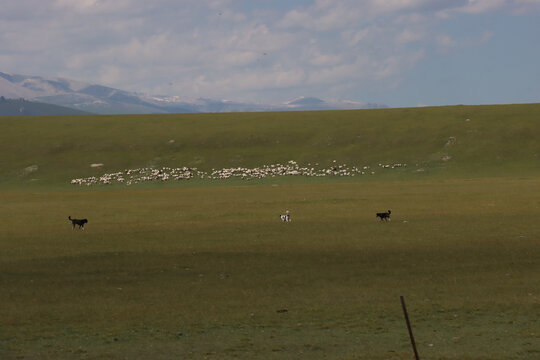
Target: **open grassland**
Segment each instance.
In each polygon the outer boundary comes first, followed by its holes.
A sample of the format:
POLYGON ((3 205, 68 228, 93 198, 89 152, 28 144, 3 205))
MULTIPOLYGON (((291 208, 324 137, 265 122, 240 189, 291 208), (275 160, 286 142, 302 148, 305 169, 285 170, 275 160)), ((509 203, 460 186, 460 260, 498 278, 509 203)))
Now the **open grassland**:
POLYGON ((353 166, 376 166, 380 163, 408 163, 407 170, 377 175, 394 179, 423 169, 422 175, 441 176, 521 176, 539 172, 540 104, 496 106, 471 106, 343 111, 161 115, 115 116, 17 117, 0 118, 0 184, 41 183, 48 185, 55 183, 69 183, 70 179, 142 167, 195 167, 205 171, 235 166, 254 167, 296 160, 301 166, 314 162, 327 167, 333 160, 353 166), (90 168, 91 163, 103 163, 103 168, 90 168))
POLYGON ((471 360, 540 360, 540 243, 539 104, 523 105, 293 113, 116 116, 0 119, 0 359, 413 359, 399 298, 404 295, 422 359, 471 360), (170 166, 195 166, 205 171, 234 166, 253 167, 290 161, 330 165, 334 160, 356 166, 371 165, 376 175, 341 178, 279 177, 248 181, 234 179, 215 181, 206 179, 92 187, 69 185, 71 179, 131 168, 170 166), (66 216, 89 218, 86 231, 73 230, 66 216), (377 163, 407 163, 408 167, 385 171, 377 167, 377 163), (377 221, 374 213, 392 209, 391 222, 377 221), (277 215, 290 209, 293 222, 283 224, 277 215), (103 168, 90 168, 91 163, 104 163, 103 168))
POLYGON ((540 202, 538 196, 539 180, 490 179, 422 182, 344 183, 174 188, 29 193, 17 191, 4 192, 0 216, 0 318, 0 354, 2 359, 226 359, 233 358, 256 359, 412 359, 412 354, 398 296, 405 295, 422 359, 540 359, 540 254, 539 231, 540 202), (73 231, 65 215, 85 214, 90 220, 85 231, 73 231), (393 219, 386 224, 375 219, 375 210, 393 209, 393 219), (290 208, 293 222, 281 223, 277 215, 290 208))

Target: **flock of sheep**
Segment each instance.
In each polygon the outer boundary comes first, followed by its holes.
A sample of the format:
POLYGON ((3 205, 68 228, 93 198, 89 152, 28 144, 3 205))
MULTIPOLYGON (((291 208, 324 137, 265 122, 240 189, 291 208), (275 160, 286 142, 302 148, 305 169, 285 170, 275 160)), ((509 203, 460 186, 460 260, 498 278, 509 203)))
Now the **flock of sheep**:
MULTIPOLYGON (((336 176, 374 175, 375 173, 368 165, 361 168, 355 166, 351 167, 344 165, 338 165, 336 160, 333 161, 333 165, 325 169, 317 169, 318 164, 310 165, 309 163, 307 167, 300 167, 297 162, 291 160, 285 165, 280 164, 264 165, 262 167, 252 168, 237 167, 235 168, 225 168, 208 172, 201 171, 196 168, 187 168, 189 167, 176 168, 164 167, 160 169, 148 168, 131 169, 113 173, 107 173, 97 177, 79 178, 71 180, 71 184, 78 185, 86 185, 123 183, 127 185, 150 181, 187 180, 194 178, 217 180, 232 178, 238 178, 247 180, 260 179, 268 177, 287 176, 300 176, 313 177, 336 176)), ((379 164, 379 168, 390 169, 399 168, 408 166, 405 164, 397 163, 395 164, 379 164)))

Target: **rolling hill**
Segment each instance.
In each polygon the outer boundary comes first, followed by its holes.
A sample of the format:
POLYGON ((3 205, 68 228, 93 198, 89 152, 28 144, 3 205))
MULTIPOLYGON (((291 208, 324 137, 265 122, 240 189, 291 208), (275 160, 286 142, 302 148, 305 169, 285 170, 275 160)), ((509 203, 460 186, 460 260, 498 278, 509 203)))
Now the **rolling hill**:
POLYGON ((420 355, 430 359, 537 359, 540 278, 539 175, 540 104, 494 106, 467 106, 373 110, 120 116, 0 117, 0 319, 0 359, 9 359, 255 359, 409 359, 413 356, 399 303, 400 296, 406 297, 420 355), (374 174, 352 177, 323 177, 279 176, 252 181, 203 179, 87 187, 69 184, 71 179, 146 167, 159 175, 164 167, 196 167, 202 170, 282 164, 291 160, 305 166, 336 167, 342 164, 370 167, 374 174), (73 229, 68 217, 89 220, 85 230, 73 229), (379 221, 374 214, 391 209, 391 221, 379 221), (289 209, 292 222, 281 222, 278 216, 289 209), (406 163, 407 167, 387 168, 381 164, 406 163))
POLYGON ((488 176, 526 176, 539 173, 540 165, 540 124, 537 120, 540 104, 520 105, 473 106, 337 111, 203 114, 39 117, 3 117, 0 121, 0 152, 5 155, 0 160, 0 181, 6 183, 25 183, 33 179, 46 183, 69 183, 70 179, 141 167, 196 167, 205 171, 227 167, 253 167, 295 160, 301 165, 316 164, 329 167, 334 161, 350 165, 377 168, 376 176, 399 179, 405 176, 477 177, 488 176), (398 171, 386 172, 379 168, 379 164, 406 163, 407 167, 398 171), (96 163, 104 164, 97 169, 90 166, 96 163))

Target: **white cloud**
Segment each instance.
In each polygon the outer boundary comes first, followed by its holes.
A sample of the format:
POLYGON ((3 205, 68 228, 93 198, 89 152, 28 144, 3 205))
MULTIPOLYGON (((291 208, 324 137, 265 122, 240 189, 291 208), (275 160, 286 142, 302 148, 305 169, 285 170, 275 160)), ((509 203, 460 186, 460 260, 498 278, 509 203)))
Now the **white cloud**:
POLYGON ((237 52, 232 52, 225 54, 222 59, 222 65, 227 68, 232 67, 239 67, 246 66, 252 64, 257 61, 257 60, 261 55, 258 53, 251 51, 235 51, 237 52))
POLYGON ((254 18, 234 7, 232 1, 186 1, 194 8, 188 9, 177 5, 166 11, 138 0, 122 0, 115 2, 92 0, 79 1, 57 0, 50 3, 59 14, 54 26, 46 23, 41 25, 52 27, 47 31, 41 31, 42 39, 36 31, 21 31, 18 36, 19 43, 32 44, 32 39, 37 39, 32 47, 42 50, 57 61, 57 72, 61 75, 133 90, 148 91, 155 88, 171 90, 181 88, 201 96, 215 94, 248 93, 269 88, 283 89, 311 86, 331 86, 338 89, 340 83, 372 78, 380 79, 398 73, 399 63, 390 64, 388 59, 411 56, 406 53, 401 54, 391 47, 381 46, 378 51, 367 50, 372 46, 397 41, 403 43, 419 40, 419 36, 410 31, 395 29, 393 25, 383 28, 369 22, 366 17, 379 4, 375 1, 365 7, 352 0, 333 1, 319 0, 307 7, 298 7, 274 17, 278 26, 262 17, 254 18), (50 39, 64 45, 56 53, 50 39), (175 84, 169 87, 158 84, 151 85, 151 81, 175 84), (65 14, 80 13, 75 21, 65 14), (127 11, 128 17, 121 15, 127 11))
POLYGON ((420 31, 416 31, 409 29, 405 29, 397 35, 397 42, 401 44, 405 44, 420 41, 426 38, 424 33, 420 31))
POLYGON ((195 78, 193 82, 187 82, 194 85, 186 85, 184 89, 191 91, 195 94, 201 96, 208 94, 212 96, 226 98, 227 93, 244 92, 248 89, 251 91, 262 90, 269 88, 282 89, 298 86, 303 83, 306 76, 304 70, 300 69, 282 69, 277 68, 262 72, 254 71, 246 71, 230 73, 225 76, 216 75, 212 77, 201 75, 195 78))
POLYGON ((122 70, 119 66, 111 65, 105 65, 100 67, 99 74, 97 79, 97 83, 106 85, 110 84, 114 84, 120 82, 125 81, 125 75, 122 70))
POLYGON ((516 7, 512 10, 515 15, 526 15, 532 13, 536 13, 540 12, 540 0, 514 0, 515 2, 516 7))
POLYGON ((332 66, 333 66, 342 62, 343 57, 342 55, 327 53, 329 54, 323 54, 319 52, 317 52, 311 56, 309 61, 312 65, 321 67, 332 66))
POLYGON ((436 39, 436 43, 439 49, 442 53, 447 53, 449 52, 458 46, 458 44, 456 40, 455 40, 451 37, 447 35, 438 35, 436 39))
POLYGON ((481 14, 499 11, 504 11, 518 15, 528 14, 526 13, 540 11, 540 0, 468 0, 459 6, 451 8, 441 9, 438 15, 442 17, 450 17, 454 13, 481 14))
POLYGON ((446 54, 459 50, 470 47, 477 47, 482 45, 490 41, 494 37, 494 32, 486 31, 481 34, 477 36, 473 36, 465 38, 459 39, 454 38, 448 35, 444 35, 444 34, 436 36, 435 41, 439 52, 446 54))
POLYGON ((420 60, 426 59, 432 46, 444 53, 468 46, 479 46, 493 40, 497 34, 487 28, 462 38, 437 26, 442 22, 449 24, 464 13, 475 16, 488 12, 524 13, 540 7, 540 0, 315 0, 310 3, 291 1, 290 5, 275 5, 259 10, 253 1, 246 9, 244 1, 220 0, 162 0, 155 2, 140 0, 19 0, 4 4, 0 16, 0 70, 18 73, 68 77, 136 91, 171 93, 175 95, 225 97, 241 100, 268 91, 286 98, 295 91, 331 91, 334 96, 343 96, 355 88, 369 88, 370 83, 395 87, 420 60))
POLYGON ((373 31, 373 28, 362 28, 364 29, 352 30, 347 30, 343 32, 342 32, 341 36, 342 38, 345 42, 347 46, 355 46, 369 38, 373 31))
POLYGON ((461 11, 467 13, 476 13, 476 14, 489 12, 499 9, 509 2, 507 0, 469 0, 467 4, 459 9, 461 11))
POLYGON ((393 13, 399 11, 427 11, 429 12, 442 10, 456 7, 465 4, 468 0, 371 0, 372 7, 379 12, 391 12, 393 13))
POLYGON ((99 0, 80 0, 76 1, 68 0, 56 0, 53 5, 54 6, 60 8, 66 8, 73 9, 79 11, 83 11, 95 7, 99 4, 99 0))
POLYGON ((304 28, 313 31, 324 32, 338 29, 342 29, 353 23, 363 18, 362 12, 363 6, 357 3, 346 0, 332 2, 326 1, 316 1, 315 5, 305 8, 297 8, 288 12, 279 23, 280 27, 289 29, 304 28))
POLYGON ((112 1, 102 0, 54 0, 52 6, 57 10, 67 11, 75 13, 79 15, 115 14, 119 14, 123 12, 127 12, 131 13, 133 10, 133 1, 129 0, 116 0, 112 1))

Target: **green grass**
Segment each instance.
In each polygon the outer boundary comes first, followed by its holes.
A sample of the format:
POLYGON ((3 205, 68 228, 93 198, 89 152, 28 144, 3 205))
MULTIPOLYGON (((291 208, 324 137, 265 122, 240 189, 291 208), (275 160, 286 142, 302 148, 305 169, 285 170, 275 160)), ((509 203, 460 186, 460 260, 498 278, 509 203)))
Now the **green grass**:
POLYGON ((399 298, 405 296, 421 359, 472 360, 540 360, 540 226, 540 178, 538 172, 539 104, 523 105, 327 112, 74 117, 0 118, 0 359, 413 359, 399 298), (197 166, 203 170, 233 166, 254 166, 291 160, 329 165, 334 159, 352 165, 407 162, 408 168, 376 172, 375 176, 348 178, 275 178, 251 181, 232 180, 222 181, 194 180, 179 182, 87 187, 71 186, 69 179, 142 166, 197 166), (89 218, 86 231, 73 231, 66 216, 89 218), (392 220, 385 224, 375 219, 375 212, 392 209, 392 220), (277 216, 289 208, 294 222, 282 224, 277 216), (105 163, 105 169, 91 169, 89 163, 105 163), (38 170, 23 170, 35 164, 38 170))
POLYGON ((89 176, 126 169, 151 166, 196 167, 205 170, 234 166, 252 167, 296 159, 301 165, 317 162, 326 167, 334 160, 351 165, 376 165, 380 163, 407 163, 411 174, 420 168, 425 170, 423 175, 454 176, 519 176, 538 173, 540 146, 537 140, 540 136, 540 104, 497 106, 464 106, 400 109, 304 112, 107 116, 26 117, 0 117, 0 184, 41 183, 47 184, 68 183, 72 178, 89 176), (91 163, 104 163, 104 168, 92 169, 91 163), (36 171, 24 170, 32 166, 38 166, 36 171))
POLYGON ((0 281, 3 290, 0 296, 0 354, 3 359, 60 359, 87 358, 108 359, 234 358, 257 359, 300 358, 367 359, 408 359, 412 357, 398 296, 406 299, 422 359, 538 359, 540 272, 537 218, 540 214, 537 180, 490 179, 413 182, 297 184, 276 186, 266 185, 28 193, 24 191, 4 193, 0 217, 0 281), (90 219, 86 232, 72 230, 65 216, 83 214, 90 219), (373 213, 388 208, 394 209, 391 223, 378 223, 373 213), (292 211, 293 223, 281 223, 276 216, 286 208, 292 211))

